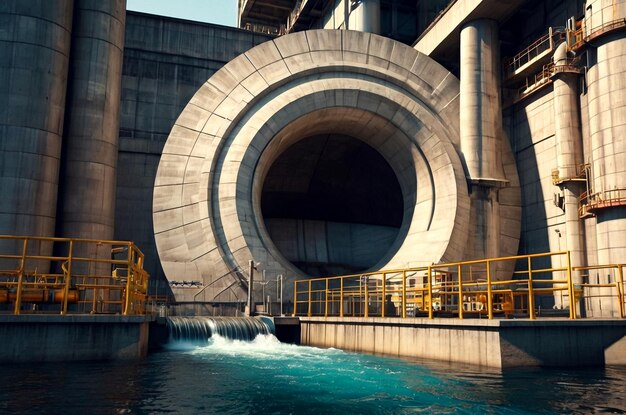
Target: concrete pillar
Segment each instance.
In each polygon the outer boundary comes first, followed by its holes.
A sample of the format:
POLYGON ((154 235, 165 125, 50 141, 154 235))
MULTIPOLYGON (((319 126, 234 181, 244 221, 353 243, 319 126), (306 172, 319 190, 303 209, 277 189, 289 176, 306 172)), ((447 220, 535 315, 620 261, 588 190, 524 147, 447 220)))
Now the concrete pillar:
POLYGON ((497 23, 492 20, 483 19, 470 22, 462 28, 460 50, 460 125, 461 147, 471 181, 498 181, 504 178, 500 153, 502 130, 502 118, 500 86, 500 68, 498 30, 497 23))
POLYGON ((470 22, 463 27, 461 32, 460 87, 460 128, 461 148, 467 170, 466 173, 472 184, 472 205, 476 214, 471 220, 472 231, 466 254, 467 258, 499 257, 499 234, 500 224, 498 188, 505 184, 501 155, 502 147, 501 141, 503 133, 500 88, 500 67, 498 29, 497 22, 485 19, 470 22))
MULTIPOLYGON (((626 136, 626 91, 623 86, 626 85, 626 36, 623 31, 610 31, 611 23, 626 18, 626 0, 607 1, 594 0, 586 2, 585 31, 587 36, 595 35, 591 44, 592 62, 587 73, 590 144, 590 153, 586 157, 591 160, 592 190, 605 200, 613 199, 613 206, 596 210, 596 234, 598 263, 623 263, 626 256, 626 206, 615 203, 617 197, 626 197, 626 148, 623 141, 626 136)), ((601 299, 601 316, 615 316, 619 314, 617 300, 606 297, 601 299)), ((614 281, 615 276, 613 271, 609 277, 607 272, 599 274, 600 282, 614 281)), ((602 294, 611 295, 611 289, 606 289, 602 294)))
MULTIPOLYGON (((54 236, 60 159, 65 110, 66 91, 72 28, 73 0, 43 1, 3 0, 0 4, 0 138, 0 187, 2 194, 0 201, 0 234, 54 236)), ((39 247, 33 244, 31 251, 47 255, 51 253, 52 246, 39 247)), ((0 241, 1 253, 16 252, 14 246, 0 241)), ((39 266, 38 272, 46 272, 39 266)))
MULTIPOLYGON (((559 185, 564 199, 565 229, 565 238, 566 246, 561 248, 571 251, 571 265, 576 266, 586 266, 583 225, 578 213, 578 200, 585 186, 578 180, 579 166, 583 163, 579 105, 578 98, 578 74, 567 70, 567 45, 563 43, 558 46, 554 56, 554 62, 558 70, 553 79, 553 104, 555 116, 555 137, 557 153, 557 166, 559 177, 562 181, 559 185)), ((582 283, 582 278, 580 272, 573 272, 574 284, 582 283)), ((556 294, 555 298, 558 306, 565 307, 569 304, 560 304, 561 296, 556 294)))
POLYGON ((60 236, 99 239, 113 239, 117 155, 122 63, 126 0, 77 0, 74 9, 74 30, 72 41, 66 127, 64 136, 62 178, 62 197, 60 201, 58 232, 60 236))
POLYGON ((350 21, 350 29, 360 31, 380 34, 381 30, 380 25, 381 21, 380 12, 380 0, 362 0, 360 6, 353 11, 350 21))

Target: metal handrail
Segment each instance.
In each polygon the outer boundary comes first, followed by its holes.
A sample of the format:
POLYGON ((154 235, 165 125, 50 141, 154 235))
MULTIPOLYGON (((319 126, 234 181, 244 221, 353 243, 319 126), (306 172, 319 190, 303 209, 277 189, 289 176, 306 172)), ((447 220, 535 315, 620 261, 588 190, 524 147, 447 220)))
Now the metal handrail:
POLYGON ((129 315, 145 315, 145 302, 149 277, 148 273, 143 269, 144 255, 132 242, 103 240, 26 236, 0 235, 1 249, 21 247, 21 254, 17 255, 12 252, 0 252, 0 312, 16 314, 55 313, 59 314, 102 313, 129 315), (43 243, 48 244, 49 255, 38 252, 43 243), (97 253, 100 247, 112 248, 104 252, 97 253), (84 254, 95 250, 95 256, 89 257, 84 254), (125 254, 124 258, 114 259, 113 255, 125 254))
POLYGON ((294 315, 314 316, 361 317, 375 316, 382 317, 396 316, 403 318, 421 315, 431 319, 437 316, 451 316, 462 319, 468 316, 493 318, 497 315, 523 317, 535 319, 539 313, 547 314, 538 300, 548 297, 561 309, 556 314, 566 313, 570 319, 576 319, 585 314, 580 309, 582 296, 588 299, 598 295, 596 291, 600 288, 610 288, 611 293, 602 295, 617 298, 619 305, 619 316, 624 317, 624 297, 623 264, 588 267, 572 267, 569 251, 554 252, 456 262, 396 270, 385 270, 341 276, 294 281, 294 315), (615 281, 601 285, 572 280, 572 273, 588 269, 609 269, 616 269, 615 274, 619 276, 615 281), (497 275, 497 265, 511 261, 518 265, 514 275, 521 275, 521 279, 504 279, 497 275), (477 274, 476 268, 480 268, 484 278, 471 277, 472 273, 477 274), (545 266, 547 262, 561 264, 560 266, 545 266), (533 263, 534 260, 542 260, 543 264, 533 263))

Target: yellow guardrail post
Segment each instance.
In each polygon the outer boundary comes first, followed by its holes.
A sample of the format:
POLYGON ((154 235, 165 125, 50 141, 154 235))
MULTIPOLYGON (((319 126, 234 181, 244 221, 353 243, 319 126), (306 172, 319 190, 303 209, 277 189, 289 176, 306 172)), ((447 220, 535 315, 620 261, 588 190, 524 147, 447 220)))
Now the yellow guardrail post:
POLYGON ((402 279, 402 297, 401 301, 402 307, 402 313, 401 311, 402 318, 406 318, 406 270, 403 270, 402 279))
POLYGON ((386 273, 382 272, 382 288, 381 309, 381 317, 383 318, 385 317, 386 299, 386 273))
POLYGON ((369 307, 368 278, 367 276, 362 276, 359 278, 365 278, 364 285, 364 317, 367 318, 369 317, 369 307))
POLYGON ((310 279, 308 282, 308 309, 307 313, 308 317, 311 317, 312 315, 312 282, 310 279))
POLYGON ((532 260, 530 256, 528 258, 528 283, 527 281, 528 289, 528 300, 529 314, 529 318, 532 320, 536 319, 534 304, 533 280, 532 277, 532 260))
POLYGON ((491 261, 487 259, 486 263, 487 267, 487 301, 488 315, 488 319, 493 319, 493 309, 492 288, 491 265, 491 261))
POLYGON ((72 269, 73 249, 74 240, 69 240, 69 247, 67 263, 68 263, 67 267, 67 271, 65 277, 63 292, 64 293, 63 297, 62 310, 61 314, 65 315, 67 312, 68 304, 69 290, 71 282, 72 269))
POLYGON ((428 281, 428 300, 429 304, 428 309, 428 319, 433 319, 432 297, 432 267, 428 265, 428 277, 427 275, 428 281))
POLYGON ((22 295, 23 281, 24 271, 26 259, 27 247, 27 243, 28 239, 24 238, 23 242, 22 251, 22 255, 20 261, 20 268, 18 272, 18 282, 16 294, 16 299, 14 307, 14 314, 19 316, 20 312, 22 295))
POLYGON ((328 315, 328 295, 329 291, 328 289, 329 283, 329 279, 326 279, 325 283, 325 306, 324 317, 326 318, 328 315))
POLYGON ((123 315, 127 315, 129 314, 131 299, 131 292, 133 289, 134 272, 132 270, 134 258, 134 253, 130 246, 128 246, 127 253, 127 278, 125 291, 125 295, 123 299, 124 303, 123 310, 123 315))
POLYGON ((618 279, 617 283, 618 287, 618 299, 619 303, 620 317, 623 318, 625 317, 624 302, 624 293, 623 276, 624 278, 623 271, 623 264, 619 264, 617 265, 618 271, 618 279))
POLYGON ((340 277, 340 299, 339 314, 342 319, 344 314, 343 304, 344 300, 343 299, 344 281, 344 277, 340 277))
POLYGON ((461 264, 457 265, 458 287, 459 291, 458 296, 458 311, 459 319, 463 319, 464 318, 463 313, 463 289, 462 272, 462 268, 461 264))
POLYGON ((572 276, 571 258, 570 251, 566 251, 567 269, 567 277, 569 300, 569 319, 576 319, 576 308, 573 283, 572 276))
POLYGON ((298 296, 297 289, 297 285, 298 281, 296 279, 294 282, 294 305, 293 316, 296 316, 297 314, 297 300, 298 296))

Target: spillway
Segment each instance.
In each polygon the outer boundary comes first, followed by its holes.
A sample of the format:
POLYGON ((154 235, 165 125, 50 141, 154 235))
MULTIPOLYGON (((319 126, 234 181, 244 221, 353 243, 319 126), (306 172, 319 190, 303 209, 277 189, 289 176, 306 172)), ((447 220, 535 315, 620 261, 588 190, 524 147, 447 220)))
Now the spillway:
POLYGON ((207 343, 211 337, 215 335, 234 340, 252 341, 257 335, 274 334, 274 327, 270 319, 239 317, 218 317, 196 316, 185 317, 181 316, 173 316, 166 319, 169 337, 169 341, 187 341, 195 343, 207 343))

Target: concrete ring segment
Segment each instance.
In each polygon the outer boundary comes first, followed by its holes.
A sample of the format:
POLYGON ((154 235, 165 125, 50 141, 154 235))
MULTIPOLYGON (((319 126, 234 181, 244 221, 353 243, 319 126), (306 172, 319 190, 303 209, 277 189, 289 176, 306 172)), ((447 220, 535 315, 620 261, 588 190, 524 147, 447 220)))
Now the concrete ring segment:
POLYGON ((263 185, 271 168, 288 149, 304 139, 323 135, 348 136, 371 147, 388 163, 396 177, 402 194, 401 221, 395 238, 370 269, 391 269, 460 260, 468 240, 470 203, 464 170, 459 154, 459 84, 456 78, 432 59, 405 45, 383 37, 362 32, 315 30, 286 35, 257 46, 228 63, 201 87, 180 115, 164 147, 155 182, 153 204, 155 238, 162 266, 169 280, 199 280, 217 295, 227 289, 242 290, 234 282, 245 274, 250 260, 260 263, 259 267, 273 275, 282 274, 289 280, 310 276, 293 264, 276 245, 264 221, 261 205, 263 185))

